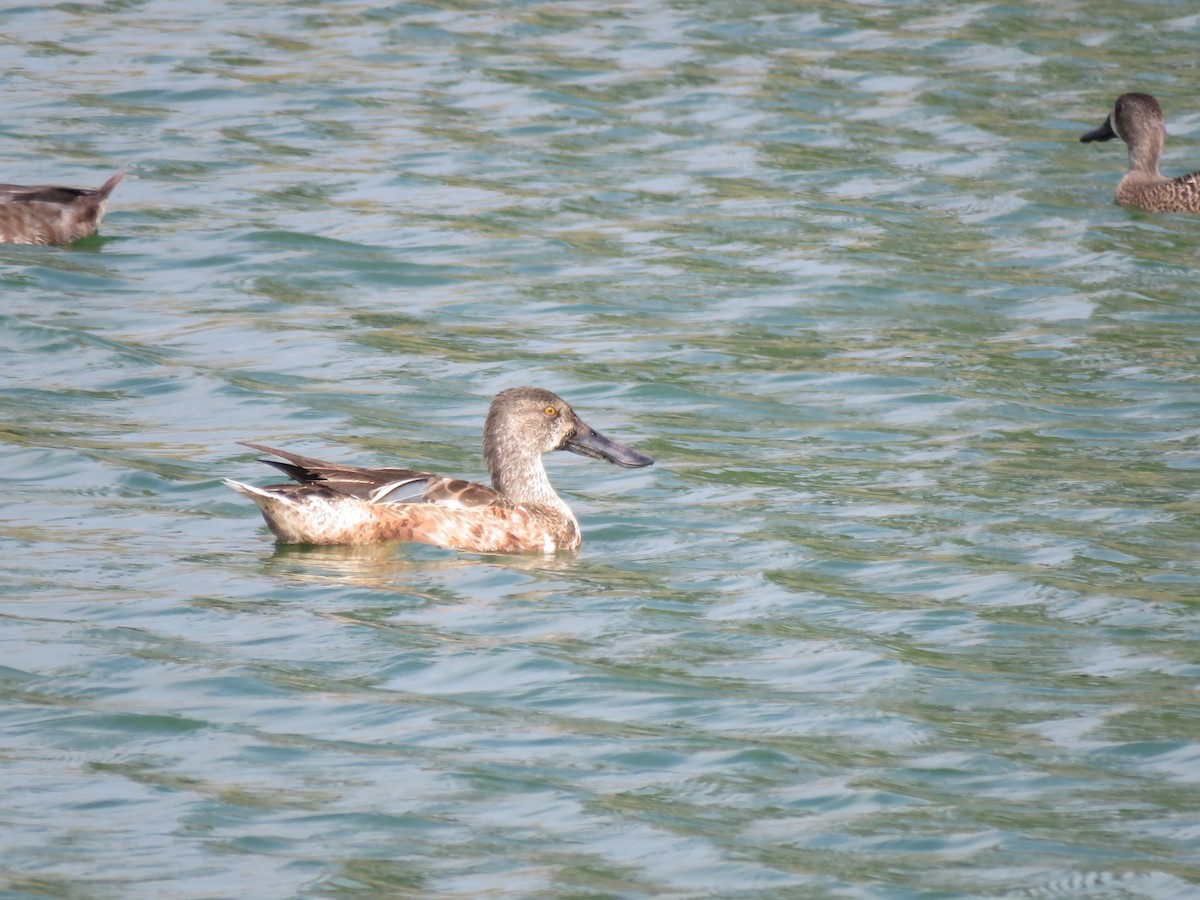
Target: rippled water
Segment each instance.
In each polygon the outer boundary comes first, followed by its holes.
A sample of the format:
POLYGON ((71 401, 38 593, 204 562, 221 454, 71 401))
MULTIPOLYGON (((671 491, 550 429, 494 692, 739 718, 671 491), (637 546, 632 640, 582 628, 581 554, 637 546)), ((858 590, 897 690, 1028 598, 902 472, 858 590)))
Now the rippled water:
POLYGON ((1169 174, 1200 168, 1195 62, 1200 19, 1188 4, 530 3, 124 3, 13 6, 4 11, 4 181, 92 184, 125 170, 100 236, 66 248, 0 247, 4 589, 0 598, 0 892, 6 897, 1194 897, 1200 889, 1200 391, 1199 218, 1141 214, 1112 205, 1124 148, 1077 143, 1123 89, 1152 90, 1167 111, 1169 174), (656 456, 656 467, 632 472, 558 453, 547 465, 585 530, 582 553, 548 558, 477 557, 425 547, 275 548, 253 507, 219 481, 270 479, 241 439, 353 462, 403 464, 480 478, 479 429, 490 396, 517 383, 554 388, 603 432, 656 456))

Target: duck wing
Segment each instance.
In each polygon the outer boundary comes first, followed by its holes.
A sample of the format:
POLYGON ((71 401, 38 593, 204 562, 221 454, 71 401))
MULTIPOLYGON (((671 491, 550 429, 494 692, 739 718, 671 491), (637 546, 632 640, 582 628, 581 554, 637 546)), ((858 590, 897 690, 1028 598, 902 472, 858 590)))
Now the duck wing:
POLYGON ((459 509, 479 509, 491 506, 513 506, 510 502, 492 488, 478 483, 403 468, 365 468, 329 462, 249 442, 242 442, 244 446, 279 457, 283 460, 265 459, 260 460, 282 471, 299 484, 292 485, 272 485, 265 489, 293 495, 320 492, 355 497, 373 505, 392 505, 424 503, 459 509))
POLYGON ((95 191, 54 186, 24 186, 8 184, 0 184, 0 198, 5 202, 41 202, 62 205, 67 205, 83 196, 93 194, 95 191))
POLYGON ((84 189, 53 185, 28 185, 0 184, 0 203, 32 203, 36 202, 60 205, 69 205, 83 198, 93 198, 106 199, 123 177, 123 173, 118 173, 110 177, 99 189, 84 189))

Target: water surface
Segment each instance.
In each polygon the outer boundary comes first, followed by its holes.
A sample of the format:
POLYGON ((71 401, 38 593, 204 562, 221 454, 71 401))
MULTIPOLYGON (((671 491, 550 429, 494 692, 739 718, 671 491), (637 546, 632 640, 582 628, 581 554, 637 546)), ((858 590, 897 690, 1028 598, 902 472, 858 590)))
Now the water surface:
POLYGON ((147 3, 12 6, 4 14, 4 181, 92 184, 125 170, 100 234, 69 248, 0 247, 4 589, 0 595, 0 891, 10 897, 1193 897, 1200 888, 1200 521, 1198 220, 1114 207, 1124 147, 1077 143, 1124 89, 1152 90, 1167 112, 1169 174, 1200 167, 1194 72, 1200 20, 1186 4, 598 4, 147 3), (491 395, 520 383, 557 390, 596 428, 657 458, 636 472, 557 453, 547 466, 584 526, 583 551, 549 558, 480 557, 425 547, 275 548, 254 509, 220 479, 269 480, 240 439, 358 463, 402 464, 480 478, 479 429, 491 395))

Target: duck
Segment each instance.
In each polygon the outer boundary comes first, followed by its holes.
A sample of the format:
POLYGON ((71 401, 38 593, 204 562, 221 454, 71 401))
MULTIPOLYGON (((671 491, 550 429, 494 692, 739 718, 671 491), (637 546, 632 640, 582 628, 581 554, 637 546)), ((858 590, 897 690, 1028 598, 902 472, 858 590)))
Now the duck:
POLYGON ((1129 169, 1118 185, 1116 196, 1117 203, 1152 212, 1200 212, 1200 171, 1171 179, 1158 172, 1166 134, 1162 110, 1157 100, 1148 93, 1130 92, 1118 97, 1112 110, 1102 125, 1082 135, 1080 142, 1108 141, 1118 136, 1127 144, 1129 169))
POLYGON ((96 189, 60 187, 48 184, 27 185, 15 184, 0 184, 0 244, 69 244, 91 234, 99 227, 108 203, 108 196, 126 175, 119 172, 96 189))
POLYGON ((333 463, 246 441, 243 445, 280 459, 259 459, 287 474, 293 482, 257 487, 226 478, 224 484, 254 501, 278 542, 290 544, 369 544, 387 541, 421 542, 455 550, 485 553, 553 552, 578 549, 582 538, 578 520, 551 485, 543 464, 543 454, 561 449, 628 468, 651 466, 654 459, 608 438, 582 421, 568 403, 551 391, 535 387, 516 387, 501 392, 492 400, 483 428, 483 452, 492 485, 402 468, 369 468, 333 463))

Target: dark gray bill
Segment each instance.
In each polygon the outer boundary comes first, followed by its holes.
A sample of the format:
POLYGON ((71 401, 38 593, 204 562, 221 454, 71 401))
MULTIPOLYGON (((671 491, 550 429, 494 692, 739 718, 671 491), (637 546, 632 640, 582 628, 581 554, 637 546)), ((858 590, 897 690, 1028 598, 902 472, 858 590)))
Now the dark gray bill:
POLYGON ((1086 133, 1080 137, 1080 142, 1106 141, 1119 137, 1112 127, 1110 114, 1101 126, 1086 133))
POLYGON ((609 461, 623 467, 632 468, 648 466, 654 462, 652 458, 607 438, 598 432, 581 422, 572 436, 565 441, 561 448, 583 456, 609 461))

